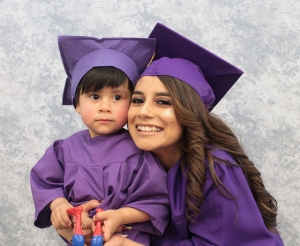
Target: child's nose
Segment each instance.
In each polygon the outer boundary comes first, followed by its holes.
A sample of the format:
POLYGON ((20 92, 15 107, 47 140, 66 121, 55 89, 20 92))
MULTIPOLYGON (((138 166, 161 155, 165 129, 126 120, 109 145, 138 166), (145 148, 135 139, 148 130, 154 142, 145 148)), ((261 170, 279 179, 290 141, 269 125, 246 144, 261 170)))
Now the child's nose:
POLYGON ((99 111, 102 112, 110 112, 111 110, 110 103, 106 100, 102 100, 100 104, 99 111))

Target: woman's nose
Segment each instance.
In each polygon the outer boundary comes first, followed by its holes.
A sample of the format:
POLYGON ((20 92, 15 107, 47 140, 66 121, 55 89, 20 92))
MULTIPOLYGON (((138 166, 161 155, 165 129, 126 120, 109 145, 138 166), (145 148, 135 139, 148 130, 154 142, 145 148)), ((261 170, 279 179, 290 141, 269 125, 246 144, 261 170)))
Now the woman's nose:
POLYGON ((137 116, 141 118, 153 118, 155 114, 155 113, 152 107, 148 104, 144 104, 140 109, 140 111, 139 111, 137 116))

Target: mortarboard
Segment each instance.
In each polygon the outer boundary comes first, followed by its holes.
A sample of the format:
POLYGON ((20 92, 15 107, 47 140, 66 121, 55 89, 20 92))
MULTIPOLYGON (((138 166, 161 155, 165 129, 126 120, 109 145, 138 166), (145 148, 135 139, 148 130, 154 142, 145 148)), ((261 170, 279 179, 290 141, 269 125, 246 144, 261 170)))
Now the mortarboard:
POLYGON ((156 38, 156 54, 153 61, 140 76, 151 76, 164 75, 173 77, 182 80, 196 90, 204 104, 211 110, 222 98, 239 78, 243 73, 243 71, 214 54, 169 28, 159 23, 158 22, 148 38, 156 38))
POLYGON ((67 76, 63 96, 62 105, 72 105, 76 89, 81 79, 88 71, 94 67, 103 66, 110 66, 115 67, 123 71, 133 83, 135 85, 141 73, 146 67, 155 51, 155 39, 151 38, 105 38, 99 39, 94 37, 78 36, 58 36, 58 45, 62 60, 67 76))

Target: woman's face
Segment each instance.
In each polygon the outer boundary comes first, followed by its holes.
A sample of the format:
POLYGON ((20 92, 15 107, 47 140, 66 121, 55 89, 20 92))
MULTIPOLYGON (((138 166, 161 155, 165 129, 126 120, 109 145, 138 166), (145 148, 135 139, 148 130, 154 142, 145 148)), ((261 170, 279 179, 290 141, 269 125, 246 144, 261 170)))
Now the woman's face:
POLYGON ((154 153, 160 162, 170 162, 171 165, 175 164, 181 156, 181 152, 179 143, 183 132, 182 127, 177 120, 173 105, 173 101, 168 91, 158 77, 154 76, 145 76, 140 79, 137 84, 133 93, 131 104, 128 114, 128 127, 131 135, 137 147, 143 150, 150 151, 154 153))

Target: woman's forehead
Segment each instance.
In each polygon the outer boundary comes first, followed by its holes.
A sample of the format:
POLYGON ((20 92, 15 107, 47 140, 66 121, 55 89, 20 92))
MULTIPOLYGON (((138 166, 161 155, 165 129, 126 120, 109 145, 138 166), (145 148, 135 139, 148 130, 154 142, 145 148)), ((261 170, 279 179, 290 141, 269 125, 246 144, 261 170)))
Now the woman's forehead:
POLYGON ((140 78, 136 85, 135 90, 138 90, 143 89, 143 91, 168 91, 164 84, 162 82, 157 76, 145 76, 141 78, 140 78))

